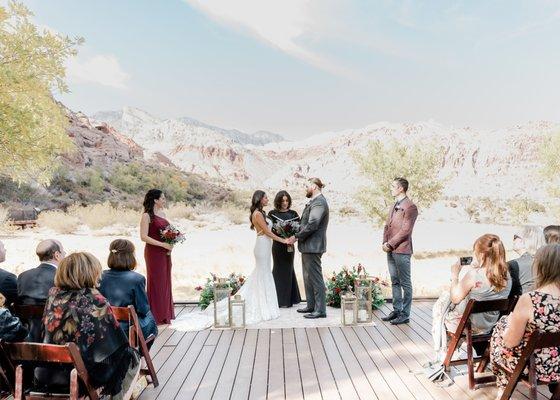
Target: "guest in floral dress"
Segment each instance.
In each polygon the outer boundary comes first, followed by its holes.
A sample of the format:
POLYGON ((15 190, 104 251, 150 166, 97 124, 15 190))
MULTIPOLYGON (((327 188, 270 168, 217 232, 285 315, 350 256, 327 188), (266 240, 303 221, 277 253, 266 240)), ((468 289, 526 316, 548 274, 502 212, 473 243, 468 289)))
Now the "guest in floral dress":
MULTIPOLYGON (((73 341, 79 349, 90 378, 93 387, 102 389, 102 394, 111 395, 113 399, 127 399, 131 393, 130 388, 138 374, 140 366, 138 353, 129 346, 127 338, 113 315, 110 305, 96 288, 102 273, 101 263, 90 253, 74 253, 63 259, 58 268, 54 280, 55 286, 50 290, 43 317, 44 331, 44 343, 61 345, 73 341)), ((64 385, 69 373, 43 368, 36 368, 35 376, 40 386, 64 385)))
MULTIPOLYGON (((560 244, 550 244, 539 249, 535 257, 533 267, 536 277, 536 289, 521 296, 513 312, 508 316, 502 317, 494 329, 491 341, 491 360, 493 364, 493 371, 497 378, 497 384, 502 393, 507 383, 507 377, 496 365, 500 365, 513 370, 516 366, 520 356, 532 332, 536 330, 551 332, 560 332, 560 244)), ((552 347, 535 351, 536 359, 536 372, 539 380, 554 383, 560 381, 560 348, 552 347)))

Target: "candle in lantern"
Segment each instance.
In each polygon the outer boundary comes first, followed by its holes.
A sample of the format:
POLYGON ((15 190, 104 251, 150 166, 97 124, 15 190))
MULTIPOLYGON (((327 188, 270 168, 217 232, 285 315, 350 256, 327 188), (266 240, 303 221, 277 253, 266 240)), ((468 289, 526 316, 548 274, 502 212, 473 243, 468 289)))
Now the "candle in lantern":
POLYGON ((360 322, 365 321, 368 319, 367 311, 364 309, 362 309, 358 311, 358 319, 360 322))

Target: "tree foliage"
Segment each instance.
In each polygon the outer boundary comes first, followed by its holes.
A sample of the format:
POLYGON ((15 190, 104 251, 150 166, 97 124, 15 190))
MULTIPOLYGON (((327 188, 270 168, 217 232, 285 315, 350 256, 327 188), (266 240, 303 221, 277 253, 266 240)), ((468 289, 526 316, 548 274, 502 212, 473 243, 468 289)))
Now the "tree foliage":
POLYGON ((410 145, 402 144, 396 141, 384 142, 375 140, 369 143, 366 151, 362 154, 355 154, 355 158, 363 174, 370 180, 371 184, 367 188, 363 188, 358 195, 358 199, 368 213, 378 225, 382 225, 387 216, 387 208, 395 201, 391 195, 390 185, 395 177, 404 177, 409 181, 410 185, 409 195, 420 209, 429 207, 439 198, 443 187, 438 177, 439 169, 442 162, 442 149, 428 144, 416 144, 410 145))
POLYGON ((65 129, 68 122, 63 110, 52 96, 54 91, 67 92, 64 64, 67 58, 76 54, 76 48, 84 40, 80 38, 73 39, 45 30, 40 31, 31 21, 32 13, 22 4, 12 1, 5 7, 0 6, 0 173, 9 177, 18 182, 31 181, 47 184, 56 166, 54 162, 56 155, 71 148, 71 143, 65 129))

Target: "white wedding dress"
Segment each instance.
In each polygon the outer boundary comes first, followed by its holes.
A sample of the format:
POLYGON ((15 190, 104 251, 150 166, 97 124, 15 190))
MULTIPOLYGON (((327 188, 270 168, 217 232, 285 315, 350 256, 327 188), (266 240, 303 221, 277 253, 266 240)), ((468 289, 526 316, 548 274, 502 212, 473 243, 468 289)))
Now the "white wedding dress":
MULTIPOLYGON (((246 325, 252 325, 260 322, 278 318, 279 316, 279 309, 275 285, 272 273, 272 240, 264 234, 257 235, 254 249, 255 263, 255 268, 247 278, 241 289, 237 292, 245 301, 246 313, 246 325)), ((181 331, 189 331, 205 329, 211 327, 214 321, 214 307, 212 304, 203 311, 189 313, 181 315, 172 322, 172 328, 181 331)), ((227 313, 225 305, 227 300, 218 303, 218 313, 227 313)), ((272 225, 271 221, 267 217, 267 223, 270 229, 272 225)))

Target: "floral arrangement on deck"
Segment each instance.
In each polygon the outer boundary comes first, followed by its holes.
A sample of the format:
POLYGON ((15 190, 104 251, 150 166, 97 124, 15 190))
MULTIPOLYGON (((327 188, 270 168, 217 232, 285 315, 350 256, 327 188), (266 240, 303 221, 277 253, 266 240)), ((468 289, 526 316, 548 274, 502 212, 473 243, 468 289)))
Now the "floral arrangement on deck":
MULTIPOLYGON (((349 269, 345 265, 340 272, 333 272, 332 276, 326 281, 327 291, 327 305, 338 308, 341 306, 341 300, 340 295, 345 292, 354 292, 354 288, 355 280, 358 279, 359 275, 367 275, 365 268, 360 264, 349 269)), ((374 281, 372 296, 372 308, 376 309, 385 303, 385 299, 382 293, 382 286, 389 286, 387 282, 377 277, 373 277, 374 281)))
MULTIPOLYGON (((212 273, 211 273, 204 286, 197 286, 195 290, 200 292, 199 305, 201 308, 203 310, 209 306, 213 301, 214 297, 213 286, 214 288, 214 282, 218 280, 218 276, 212 273)), ((232 290, 232 296, 237 292, 246 280, 246 277, 240 274, 231 273, 227 278, 226 286, 230 287, 232 290)))

